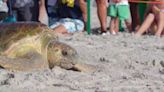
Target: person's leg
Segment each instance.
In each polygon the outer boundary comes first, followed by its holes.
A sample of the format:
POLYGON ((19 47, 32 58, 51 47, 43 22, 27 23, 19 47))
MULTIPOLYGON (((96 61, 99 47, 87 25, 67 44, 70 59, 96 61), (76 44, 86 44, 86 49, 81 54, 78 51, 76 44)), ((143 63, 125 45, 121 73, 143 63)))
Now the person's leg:
POLYGON ((81 20, 75 19, 74 19, 65 18, 61 19, 57 22, 55 23, 51 26, 49 27, 52 28, 56 33, 67 34, 71 34, 77 32, 82 32, 84 29, 84 24, 81 20))
POLYGON ((130 3, 130 8, 132 19, 132 30, 134 31, 137 26, 139 26, 140 23, 138 9, 138 5, 135 3, 130 3))
POLYGON ((39 22, 44 23, 42 24, 48 25, 48 16, 46 8, 45 3, 46 0, 40 0, 39 5, 39 17, 38 18, 39 22))
POLYGON ((110 31, 112 34, 114 30, 115 32, 115 18, 113 17, 111 17, 110 24, 110 31))
POLYGON ((129 20, 125 20, 125 23, 130 33, 131 31, 132 33, 132 23, 131 19, 127 19, 129 20))
POLYGON ((31 21, 32 16, 30 11, 30 7, 26 5, 26 6, 18 8, 17 8, 16 12, 17 10, 17 21, 31 21))
POLYGON ((148 31, 148 34, 153 35, 156 33, 157 29, 157 24, 156 19, 151 25, 148 31))
POLYGON ((100 21, 101 27, 101 32, 106 32, 107 26, 106 27, 107 21, 107 11, 106 0, 96 0, 97 5, 97 9, 98 15, 100 21))
POLYGON ((154 34, 157 36, 161 36, 162 32, 164 28, 164 13, 162 12, 161 12, 156 16, 158 17, 157 22, 157 32, 154 34))
POLYGON ((139 29, 139 31, 138 29, 135 35, 138 36, 142 35, 145 31, 146 32, 153 22, 155 18, 154 14, 151 13, 149 14, 148 15, 139 29))
MULTIPOLYGON (((122 27, 122 30, 119 31, 124 31, 123 24, 124 20, 125 22, 127 27, 130 32, 131 32, 131 21, 130 12, 129 5, 119 5, 118 8, 118 15, 120 19, 121 23, 119 24, 123 26, 119 26, 122 27)), ((121 28, 120 27, 120 29, 121 29, 121 28)))
POLYGON ((39 0, 32 0, 33 2, 33 4, 30 8, 30 13, 32 17, 31 20, 34 21, 39 21, 39 0))
POLYGON ((117 18, 119 17, 115 18, 115 32, 118 33, 119 31, 119 18, 117 18))
POLYGON ((17 20, 20 21, 37 21, 38 23, 39 11, 39 0, 32 0, 32 2, 31 3, 26 5, 23 7, 21 7, 16 9, 17 13, 17 20))
POLYGON ((56 33, 65 34, 69 33, 68 32, 67 29, 62 25, 60 25, 56 27, 52 30, 56 33))
POLYGON ((118 24, 119 18, 117 16, 117 9, 116 5, 110 5, 107 10, 107 12, 108 10, 107 15, 111 17, 110 24, 110 31, 112 34, 118 32, 119 27, 118 29, 119 22, 118 24))
POLYGON ((116 35, 117 32, 118 34, 119 26, 119 21, 118 17, 114 18, 114 17, 111 18, 110 27, 110 33, 114 35, 116 35))

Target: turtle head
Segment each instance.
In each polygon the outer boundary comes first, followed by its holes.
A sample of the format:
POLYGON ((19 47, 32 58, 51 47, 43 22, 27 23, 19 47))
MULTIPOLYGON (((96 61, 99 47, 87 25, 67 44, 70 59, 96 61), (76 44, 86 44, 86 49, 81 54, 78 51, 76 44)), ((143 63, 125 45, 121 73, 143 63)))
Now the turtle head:
POLYGON ((75 62, 78 62, 78 58, 76 50, 71 47, 70 46, 60 42, 55 41, 57 42, 51 42, 48 47, 47 53, 48 63, 49 61, 49 66, 51 69, 55 66, 60 66, 62 68, 66 69, 70 69, 74 66, 75 62))

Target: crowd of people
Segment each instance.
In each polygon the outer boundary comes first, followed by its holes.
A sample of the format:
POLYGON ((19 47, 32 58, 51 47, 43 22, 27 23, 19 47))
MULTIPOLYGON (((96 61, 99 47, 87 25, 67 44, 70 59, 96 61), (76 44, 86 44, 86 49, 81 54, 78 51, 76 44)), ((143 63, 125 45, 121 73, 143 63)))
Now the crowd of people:
POLYGON ((84 0, 0 0, 0 20, 2 23, 7 22, 30 22, 28 21, 36 22, 40 22, 47 25, 55 31, 59 33, 65 34, 66 33, 73 33, 78 31, 82 31, 84 30, 87 19, 87 10, 86 1, 84 0), (13 21, 14 20, 16 21, 13 21))
MULTIPOLYGON (((164 36, 164 0, 150 0, 153 2, 146 4, 142 3, 130 2, 127 0, 108 0, 109 5, 107 5, 107 7, 105 11, 107 11, 107 16, 110 16, 111 18, 110 24, 109 27, 110 28, 109 31, 110 33, 115 35, 116 34, 120 31, 124 31, 124 28, 123 23, 125 23, 128 30, 131 32, 135 33, 136 36, 140 36, 147 33, 155 35, 161 37, 163 34, 164 36), (157 3, 152 3, 154 2, 159 2, 157 3)), ((104 12, 104 16, 106 15, 104 12)), ((106 4, 103 5, 106 6, 106 4)), ((103 0, 105 1, 107 0, 103 0)))
MULTIPOLYGON (((47 25, 52 29, 57 32, 62 34, 69 33, 79 32, 85 30, 85 28, 87 20, 87 0, 0 0, 0 21, 3 22, 9 21, 13 21, 14 19, 6 19, 10 17, 7 16, 14 16, 15 21, 31 21, 40 22, 47 25)), ((130 32, 134 32, 136 36, 141 36, 142 34, 149 33, 153 34, 157 36, 162 36, 164 33, 164 3, 163 5, 164 0, 154 0, 152 1, 157 1, 162 3, 154 4, 155 3, 147 4, 141 4, 129 2, 128 0, 95 0, 97 4, 97 14, 100 21, 101 29, 101 34, 106 34, 110 32, 110 33, 114 35, 118 33, 120 31, 124 31, 124 27, 123 24, 125 23, 127 28, 130 32), (109 26, 109 32, 107 29, 107 16, 111 17, 110 23, 109 26)))

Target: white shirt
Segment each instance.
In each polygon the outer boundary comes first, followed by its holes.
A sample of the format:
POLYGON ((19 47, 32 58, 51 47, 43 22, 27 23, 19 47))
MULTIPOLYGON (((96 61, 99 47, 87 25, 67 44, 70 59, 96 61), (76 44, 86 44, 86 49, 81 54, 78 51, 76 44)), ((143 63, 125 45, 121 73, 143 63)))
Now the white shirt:
POLYGON ((113 4, 117 6, 118 5, 129 5, 128 0, 122 0, 118 3, 114 3, 113 0, 110 0, 110 5, 114 5, 113 4))
POLYGON ((0 12, 8 12, 8 8, 7 3, 6 3, 1 0, 0 1, 0 12))

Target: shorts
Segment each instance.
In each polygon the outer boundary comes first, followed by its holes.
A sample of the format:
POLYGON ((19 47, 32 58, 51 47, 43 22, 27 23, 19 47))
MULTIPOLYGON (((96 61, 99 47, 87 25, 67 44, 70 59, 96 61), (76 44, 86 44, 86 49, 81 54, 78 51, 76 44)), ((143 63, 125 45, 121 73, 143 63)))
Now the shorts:
POLYGON ((118 6, 114 5, 110 5, 108 8, 107 12, 108 11, 107 15, 108 13, 108 16, 114 17, 118 17, 122 20, 126 20, 130 18, 130 12, 129 5, 116 5, 118 6))
POLYGON ((80 20, 76 19, 67 18, 63 18, 58 21, 53 22, 55 23, 49 23, 53 25, 49 25, 51 26, 49 27, 53 29, 60 25, 63 25, 66 29, 68 32, 69 33, 79 32, 84 30, 84 22, 80 20))
POLYGON ((39 14, 39 1, 37 0, 32 0, 33 2, 32 1, 33 5, 27 4, 25 6, 17 8, 14 8, 14 13, 17 19, 17 21, 40 21, 38 20, 39 14))

